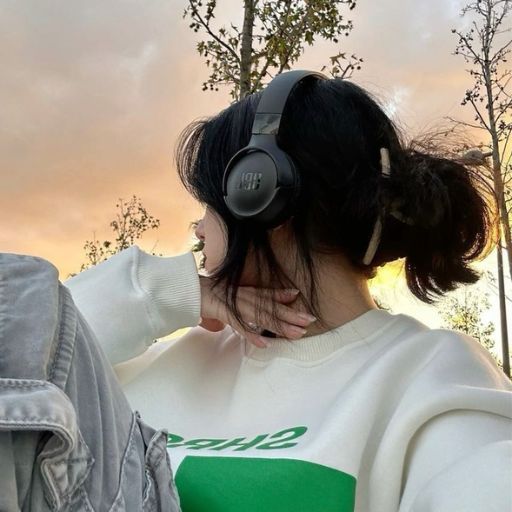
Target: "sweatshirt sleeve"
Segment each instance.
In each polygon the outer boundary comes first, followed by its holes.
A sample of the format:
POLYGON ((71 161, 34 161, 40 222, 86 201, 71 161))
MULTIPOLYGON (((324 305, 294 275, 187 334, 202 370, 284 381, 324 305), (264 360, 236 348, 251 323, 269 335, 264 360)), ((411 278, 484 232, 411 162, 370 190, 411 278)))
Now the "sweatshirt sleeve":
POLYGON ((512 421, 506 417, 481 411, 454 410, 431 419, 416 435, 410 450, 411 454, 406 465, 404 491, 399 512, 486 512, 512 510, 512 421))
POLYGON ((77 307, 88 322, 112 365, 125 361, 143 353, 154 340, 169 334, 180 328, 196 326, 200 320, 200 283, 195 260, 192 251, 170 257, 160 257, 147 254, 137 246, 133 246, 116 254, 107 260, 63 282, 70 291, 77 307))

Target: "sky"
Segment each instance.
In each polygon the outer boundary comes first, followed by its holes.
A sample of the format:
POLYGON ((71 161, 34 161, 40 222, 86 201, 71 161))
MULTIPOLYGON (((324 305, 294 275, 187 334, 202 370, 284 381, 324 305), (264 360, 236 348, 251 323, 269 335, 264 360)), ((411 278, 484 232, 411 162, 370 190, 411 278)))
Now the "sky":
MULTIPOLYGON (((209 71, 194 47, 201 36, 191 31, 182 16, 185 0, 75 0, 68 2, 53 0, 2 0, 0 7, 0 56, 3 68, 0 77, 0 243, 1 251, 37 255, 55 264, 63 281, 85 261, 83 243, 93 237, 110 238, 109 222, 114 218, 116 201, 136 194, 161 224, 157 232, 149 232, 138 245, 169 256, 187 251, 193 241, 189 222, 200 217, 203 209, 188 195, 177 178, 172 155, 178 134, 192 120, 214 114, 229 105, 228 91, 204 92, 200 88, 209 71)), ((446 116, 471 119, 470 112, 459 105, 465 89, 470 83, 462 59, 452 55, 457 40, 450 30, 468 23, 459 17, 462 0, 381 0, 360 2, 347 16, 354 21, 354 31, 340 42, 341 48, 364 59, 363 68, 352 79, 378 97, 388 112, 409 135, 434 127, 446 116)), ((394 309, 416 315, 435 327, 439 322, 434 308, 425 308, 411 297, 392 268, 377 284, 398 295, 391 299, 394 309)), ((321 42, 307 49, 295 68, 320 69, 340 47, 321 42)), ((218 21, 242 24, 242 0, 218 0, 223 12, 218 21)), ((497 311, 494 305, 492 315, 497 324, 497 311)), ((495 256, 487 265, 494 266, 495 256)))

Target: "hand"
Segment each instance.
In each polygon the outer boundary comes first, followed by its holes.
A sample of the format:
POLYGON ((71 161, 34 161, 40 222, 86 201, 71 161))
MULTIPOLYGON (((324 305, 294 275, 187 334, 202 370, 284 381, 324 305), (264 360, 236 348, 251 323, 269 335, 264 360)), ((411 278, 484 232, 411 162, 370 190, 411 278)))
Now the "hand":
MULTIPOLYGON (((298 339, 306 332, 303 328, 316 320, 313 316, 297 311, 286 305, 292 303, 297 298, 297 294, 285 289, 257 288, 249 286, 240 286, 237 293, 237 305, 240 312, 245 321, 257 324, 261 330, 266 329, 276 333, 283 338, 298 339), (278 302, 277 315, 279 319, 279 325, 275 325, 271 318, 272 302, 278 302), (256 319, 256 307, 260 299, 257 293, 258 289, 266 297, 261 304, 261 315, 256 319)), ((201 319, 200 326, 213 332, 221 331, 227 323, 253 344, 261 348, 266 346, 265 339, 271 342, 272 338, 262 338, 258 333, 247 331, 232 315, 228 310, 224 300, 220 299, 211 289, 211 280, 206 276, 199 276, 201 287, 201 319)))

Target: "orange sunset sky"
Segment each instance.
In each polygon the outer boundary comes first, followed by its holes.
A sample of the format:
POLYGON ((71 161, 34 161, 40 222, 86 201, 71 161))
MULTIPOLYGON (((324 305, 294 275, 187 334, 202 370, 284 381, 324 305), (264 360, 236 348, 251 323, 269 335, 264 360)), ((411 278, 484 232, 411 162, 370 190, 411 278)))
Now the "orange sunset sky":
MULTIPOLYGON (((228 91, 202 92, 201 87, 209 72, 194 46, 201 36, 191 31, 182 16, 185 0, 108 0, 75 0, 67 3, 54 0, 3 0, 0 6, 0 50, 2 69, 0 76, 0 170, 0 241, 2 251, 38 255, 56 264, 62 281, 84 262, 83 243, 95 233, 99 239, 110 238, 109 221, 114 217, 116 199, 138 195, 151 214, 162 221, 158 232, 151 231, 139 244, 145 250, 171 255, 188 250, 192 239, 188 223, 202 215, 202 210, 185 191, 176 177, 171 154, 178 134, 192 119, 213 114, 229 104, 228 91)), ((468 23, 459 17, 462 0, 365 0, 346 16, 354 22, 354 32, 341 42, 341 48, 364 59, 364 66, 352 79, 376 95, 410 136, 432 127, 448 115, 471 120, 471 112, 459 103, 470 80, 461 58, 452 55, 457 40, 450 30, 468 23)), ((433 308, 424 306, 405 290, 397 268, 385 268, 374 285, 395 311, 409 313, 436 327, 439 321, 433 308)), ((320 69, 340 47, 322 42, 307 50, 295 68, 320 69)), ((219 0, 218 24, 229 21, 242 25, 242 0, 219 0)), ((493 303, 491 317, 500 332, 495 293, 489 289, 493 303)), ((494 253, 487 264, 491 269, 496 261, 494 253)))

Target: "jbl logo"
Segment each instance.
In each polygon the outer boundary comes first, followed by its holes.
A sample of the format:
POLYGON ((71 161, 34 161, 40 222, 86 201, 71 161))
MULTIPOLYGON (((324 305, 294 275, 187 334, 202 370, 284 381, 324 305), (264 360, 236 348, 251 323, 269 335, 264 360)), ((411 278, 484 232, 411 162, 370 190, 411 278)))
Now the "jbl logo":
POLYGON ((260 184, 262 175, 262 173, 258 172, 243 172, 241 175, 238 187, 238 189, 248 190, 247 191, 259 189, 260 184))

